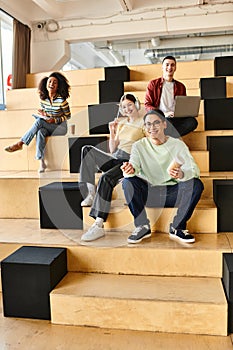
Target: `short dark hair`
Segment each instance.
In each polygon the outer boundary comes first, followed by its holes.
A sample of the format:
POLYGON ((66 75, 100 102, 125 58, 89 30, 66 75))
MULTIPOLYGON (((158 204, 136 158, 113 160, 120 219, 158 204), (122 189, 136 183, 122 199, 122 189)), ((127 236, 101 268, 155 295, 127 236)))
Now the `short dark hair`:
POLYGON ((165 57, 164 57, 162 61, 162 64, 166 59, 173 60, 176 64, 176 60, 174 56, 169 55, 165 57))
POLYGON ((157 115, 160 119, 160 120, 164 122, 165 120, 166 122, 166 119, 164 113, 159 109, 154 109, 149 111, 144 115, 143 119, 145 123, 145 120, 148 115, 157 115))

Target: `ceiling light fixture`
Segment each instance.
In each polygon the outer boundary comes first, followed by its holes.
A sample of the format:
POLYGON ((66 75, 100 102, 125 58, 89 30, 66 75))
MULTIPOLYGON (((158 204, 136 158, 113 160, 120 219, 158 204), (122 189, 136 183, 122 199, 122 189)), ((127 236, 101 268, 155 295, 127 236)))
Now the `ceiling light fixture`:
POLYGON ((51 20, 46 21, 45 23, 45 27, 46 31, 51 32, 55 32, 59 30, 59 25, 57 21, 51 19, 51 20))

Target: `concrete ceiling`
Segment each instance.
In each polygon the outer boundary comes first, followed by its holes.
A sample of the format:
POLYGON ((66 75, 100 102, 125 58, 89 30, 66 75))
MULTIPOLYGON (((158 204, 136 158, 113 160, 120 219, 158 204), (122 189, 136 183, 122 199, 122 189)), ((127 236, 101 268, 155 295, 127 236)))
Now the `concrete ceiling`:
POLYGON ((70 65, 76 68, 88 68, 112 65, 126 64, 130 65, 141 64, 158 61, 165 53, 171 53, 183 59, 190 59, 209 58, 210 55, 220 51, 227 54, 232 51, 233 35, 233 1, 213 0, 106 0, 0 0, 1 8, 6 12, 32 28, 34 42, 54 40, 64 40, 69 43, 70 51, 70 65))

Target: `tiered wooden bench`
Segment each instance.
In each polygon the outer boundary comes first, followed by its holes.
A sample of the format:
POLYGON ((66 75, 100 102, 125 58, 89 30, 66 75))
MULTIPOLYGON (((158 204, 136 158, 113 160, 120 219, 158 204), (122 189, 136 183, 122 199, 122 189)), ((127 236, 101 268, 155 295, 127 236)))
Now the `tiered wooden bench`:
MULTIPOLYGON (((7 238, 0 250, 0 257, 4 257, 19 245, 21 233, 30 221, 33 234, 46 237, 45 241, 38 238, 37 245, 44 245, 48 242, 56 245, 61 243, 68 248, 68 274, 51 294, 51 315, 53 323, 167 332, 218 335, 227 335, 227 304, 221 282, 222 272, 222 252, 232 252, 233 244, 233 233, 217 233, 217 208, 213 199, 213 179, 233 179, 233 172, 209 172, 209 156, 206 144, 206 136, 218 134, 233 136, 233 131, 205 131, 203 103, 201 104, 198 129, 184 138, 201 170, 201 177, 205 187, 202 197, 189 224, 190 231, 195 233, 197 243, 193 245, 183 246, 169 239, 167 232, 170 217, 174 214, 174 210, 169 208, 148 210, 155 231, 151 239, 133 247, 127 245, 126 241, 129 231, 133 228, 132 218, 128 209, 124 204, 124 197, 120 184, 114 191, 111 213, 106 224, 107 233, 105 238, 85 245, 80 241, 82 230, 39 230, 39 214, 38 187, 56 181, 78 181, 80 174, 70 174, 68 142, 69 135, 49 138, 46 151, 46 155, 50 165, 49 171, 41 175, 37 174, 37 163, 34 159, 35 143, 15 154, 8 154, 2 149, 7 145, 17 140, 33 122, 31 115, 38 107, 38 98, 36 94, 36 87, 39 81, 46 73, 27 75, 27 88, 7 92, 7 110, 0 112, 0 118, 4 127, 0 132, 0 188, 1 194, 0 221, 8 225, 11 219, 18 219, 18 227, 16 237, 8 243, 7 238), (52 237, 55 231, 58 241, 54 242, 52 237), (160 219, 154 223, 155 215, 160 219)), ((89 136, 87 105, 99 103, 98 81, 104 79, 104 69, 91 70, 64 72, 71 83, 72 94, 69 102, 72 110, 72 118, 69 123, 75 124, 76 136, 89 136)), ((184 82, 189 95, 200 95, 199 78, 210 77, 214 75, 214 61, 179 62, 175 78, 184 82)), ((124 84, 125 92, 134 92, 143 103, 147 81, 161 74, 161 65, 130 66, 130 81, 124 84)), ((89 208, 84 208, 83 212, 85 228, 92 224, 92 219, 88 216, 89 208)), ((227 77, 227 97, 233 96, 232 79, 227 77)), ((33 242, 29 238, 28 245, 33 242)))

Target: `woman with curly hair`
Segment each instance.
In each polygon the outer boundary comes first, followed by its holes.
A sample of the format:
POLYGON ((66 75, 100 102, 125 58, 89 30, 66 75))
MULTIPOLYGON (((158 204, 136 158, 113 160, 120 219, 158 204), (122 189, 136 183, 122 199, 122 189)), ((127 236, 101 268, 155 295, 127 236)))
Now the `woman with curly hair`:
POLYGON ((49 76, 42 79, 39 84, 38 90, 40 98, 40 107, 37 114, 33 114, 36 120, 32 126, 21 138, 18 142, 4 149, 8 152, 14 152, 23 149, 23 145, 29 145, 35 135, 36 137, 36 153, 35 158, 41 161, 40 162, 39 173, 44 172, 47 166, 44 160, 44 154, 46 143, 46 137, 53 135, 65 135, 67 132, 67 120, 71 118, 70 108, 67 99, 69 96, 70 86, 65 76, 58 72, 52 72, 49 76))

